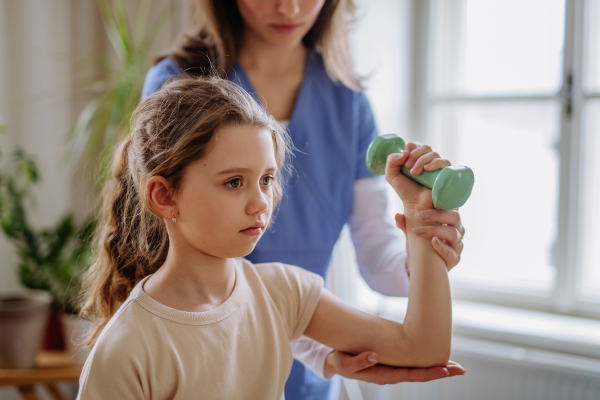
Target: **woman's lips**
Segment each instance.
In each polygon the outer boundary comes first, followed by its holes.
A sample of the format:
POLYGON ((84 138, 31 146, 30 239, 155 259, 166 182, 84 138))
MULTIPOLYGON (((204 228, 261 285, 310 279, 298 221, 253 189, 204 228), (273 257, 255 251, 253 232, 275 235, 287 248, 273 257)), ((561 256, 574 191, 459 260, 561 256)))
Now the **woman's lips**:
POLYGON ((274 28, 278 33, 287 34, 293 33, 300 25, 301 24, 271 24, 270 26, 274 28))
POLYGON ((260 227, 252 227, 241 231, 241 233, 252 236, 260 235, 262 231, 262 228, 260 227))

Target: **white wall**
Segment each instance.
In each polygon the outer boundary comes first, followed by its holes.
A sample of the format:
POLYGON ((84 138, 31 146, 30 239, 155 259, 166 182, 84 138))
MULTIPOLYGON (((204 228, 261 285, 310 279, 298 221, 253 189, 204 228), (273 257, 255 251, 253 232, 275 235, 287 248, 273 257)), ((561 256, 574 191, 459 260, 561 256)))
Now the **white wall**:
POLYGON ((410 118, 411 66, 411 17, 412 9, 411 0, 358 0, 358 19, 351 37, 351 50, 358 74, 368 77, 366 82, 367 94, 374 110, 380 133, 395 133, 409 138, 413 135, 410 129, 412 123, 410 118))
MULTIPOLYGON (((82 171, 69 167, 65 161, 66 156, 65 133, 74 123, 86 100, 81 94, 82 86, 98 75, 94 64, 113 54, 105 33, 96 2, 89 0, 0 0, 0 117, 8 126, 8 134, 0 139, 0 149, 4 161, 17 145, 36 157, 42 174, 42 182, 34 191, 38 206, 31 214, 31 223, 40 228, 54 225, 60 217, 69 212, 82 216, 89 205, 82 182, 82 171)), ((151 53, 155 55, 168 48, 181 30, 189 26, 191 15, 188 2, 182 1, 156 41, 151 53)), ((0 292, 19 288, 17 272, 18 261, 13 246, 0 234, 0 292)), ((158 1, 153 1, 153 14, 157 13, 165 3, 158 1)), ((134 5, 138 2, 129 2, 127 6, 134 5)))
MULTIPOLYGON (((0 47, 2 51, 0 66, 0 116, 8 126, 8 134, 1 141, 4 162, 17 145, 36 156, 42 175, 42 184, 34 190, 38 206, 31 216, 31 223, 37 227, 47 226, 55 223, 59 217, 72 209, 73 198, 72 172, 66 169, 64 163, 64 133, 72 123, 74 116, 72 96, 74 87, 74 63, 79 45, 92 42, 90 33, 98 23, 89 6, 91 2, 23 0, 18 1, 2 0, 0 4, 0 47), (85 23, 87 29, 75 33, 75 28, 85 23)), ((18 287, 16 272, 17 260, 13 247, 0 234, 0 291, 18 287)))

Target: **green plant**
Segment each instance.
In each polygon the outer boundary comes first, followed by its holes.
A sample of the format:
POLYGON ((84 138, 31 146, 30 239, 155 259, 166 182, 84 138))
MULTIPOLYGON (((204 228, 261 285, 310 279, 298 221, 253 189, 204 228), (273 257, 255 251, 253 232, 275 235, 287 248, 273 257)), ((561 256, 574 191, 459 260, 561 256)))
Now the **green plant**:
POLYGON ((106 179, 112 154, 118 141, 127 135, 131 115, 140 100, 146 70, 149 66, 149 50, 165 23, 172 14, 176 1, 168 1, 156 19, 148 25, 152 0, 140 0, 132 30, 130 26, 124 0, 97 0, 106 32, 117 55, 117 61, 106 61, 104 79, 92 83, 88 88, 92 93, 92 98, 81 113, 68 138, 70 159, 76 163, 83 162, 91 164, 94 169, 94 176, 100 176, 96 191, 99 191, 106 179))
POLYGON ((95 226, 94 219, 89 219, 77 228, 72 214, 63 217, 54 228, 38 230, 33 228, 27 218, 27 203, 32 203, 31 187, 41 179, 34 159, 21 150, 13 152, 12 159, 0 169, 0 221, 2 230, 7 238, 16 246, 20 258, 19 273, 21 282, 25 287, 49 291, 53 297, 53 307, 71 314, 76 311, 75 299, 78 293, 79 279, 83 271, 91 264, 92 258, 90 242, 95 226))

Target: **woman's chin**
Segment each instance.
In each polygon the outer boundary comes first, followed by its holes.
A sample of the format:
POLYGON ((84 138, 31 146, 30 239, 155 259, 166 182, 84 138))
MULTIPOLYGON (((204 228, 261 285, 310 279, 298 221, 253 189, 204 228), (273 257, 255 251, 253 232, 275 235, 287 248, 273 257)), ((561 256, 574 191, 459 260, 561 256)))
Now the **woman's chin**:
POLYGON ((270 46, 284 48, 289 48, 297 46, 302 43, 302 37, 295 35, 290 35, 274 33, 274 34, 265 35, 263 38, 270 46))

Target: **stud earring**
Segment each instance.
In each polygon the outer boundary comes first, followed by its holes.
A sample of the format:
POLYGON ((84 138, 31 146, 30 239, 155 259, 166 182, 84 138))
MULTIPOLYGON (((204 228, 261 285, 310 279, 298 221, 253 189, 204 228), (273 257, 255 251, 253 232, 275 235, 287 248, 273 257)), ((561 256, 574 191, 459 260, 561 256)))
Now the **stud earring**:
POLYGON ((173 220, 170 220, 174 223, 178 221, 177 220, 174 216, 174 218, 171 219, 173 220))

